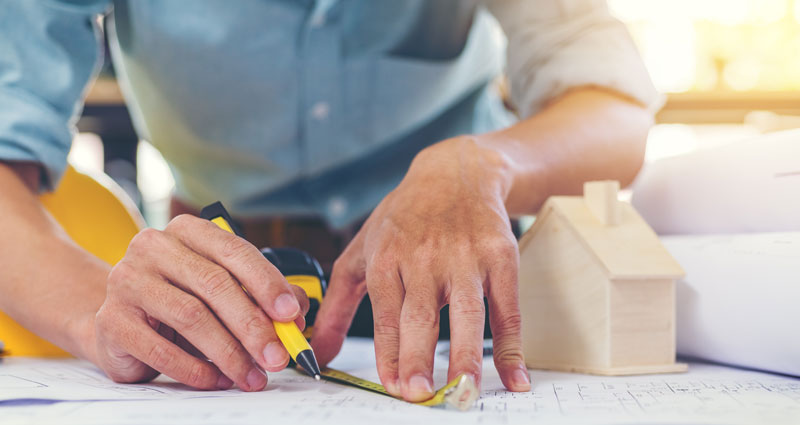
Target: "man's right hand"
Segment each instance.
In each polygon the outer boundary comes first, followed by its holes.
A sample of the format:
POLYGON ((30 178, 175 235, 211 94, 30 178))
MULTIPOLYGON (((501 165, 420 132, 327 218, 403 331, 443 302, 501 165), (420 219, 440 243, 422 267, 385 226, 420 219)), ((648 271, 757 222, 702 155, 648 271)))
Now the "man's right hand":
POLYGON ((279 371, 288 365, 289 355, 277 337, 271 321, 295 321, 301 329, 305 326, 304 316, 310 304, 303 290, 288 283, 281 273, 250 243, 219 228, 210 222, 187 214, 174 218, 163 232, 152 229, 143 230, 131 241, 125 256, 112 270, 108 278, 106 299, 96 316, 95 325, 97 350, 95 362, 116 382, 135 382, 148 381, 161 373, 190 386, 202 389, 229 389, 234 383, 244 391, 261 391, 268 383, 264 371, 279 371))

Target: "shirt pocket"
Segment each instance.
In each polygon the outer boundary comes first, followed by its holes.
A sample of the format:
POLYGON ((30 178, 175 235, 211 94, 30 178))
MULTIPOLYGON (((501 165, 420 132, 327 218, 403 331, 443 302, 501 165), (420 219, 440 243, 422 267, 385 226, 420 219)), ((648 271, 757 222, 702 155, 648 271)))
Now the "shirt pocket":
POLYGON ((171 162, 187 163, 220 162, 231 169, 242 168, 274 175, 295 172, 299 164, 297 121, 298 99, 297 52, 292 39, 306 18, 304 8, 288 2, 242 0, 234 6, 225 1, 180 2, 138 0, 118 2, 115 8, 115 22, 125 67, 135 100, 151 141, 162 150, 171 162))
POLYGON ((428 122, 445 111, 462 98, 501 73, 504 62, 504 44, 502 38, 497 38, 497 23, 489 14, 481 9, 476 15, 467 42, 459 56, 451 59, 437 59, 433 60, 394 56, 384 56, 376 59, 374 97, 377 105, 391 105, 391 114, 376 115, 373 125, 380 130, 380 139, 385 140, 393 140, 412 129, 428 122))

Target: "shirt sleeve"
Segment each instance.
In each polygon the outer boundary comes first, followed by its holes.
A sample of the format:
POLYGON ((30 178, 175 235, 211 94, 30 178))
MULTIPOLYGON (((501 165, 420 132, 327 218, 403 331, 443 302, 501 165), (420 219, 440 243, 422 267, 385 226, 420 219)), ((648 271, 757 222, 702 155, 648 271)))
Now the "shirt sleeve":
POLYGON ((496 17, 508 39, 507 54, 507 73, 511 88, 511 99, 523 118, 533 115, 549 101, 576 87, 589 86, 607 88, 639 102, 654 112, 663 104, 662 97, 655 88, 636 48, 624 24, 612 17, 604 0, 487 0, 488 9, 496 17))
POLYGON ((82 96, 87 84, 95 72, 100 54, 99 39, 96 18, 107 6, 106 1, 0 0, 0 160, 13 161, 30 161, 42 164, 41 187, 46 190, 54 188, 66 168, 67 158, 74 130, 74 125, 82 108, 82 96))

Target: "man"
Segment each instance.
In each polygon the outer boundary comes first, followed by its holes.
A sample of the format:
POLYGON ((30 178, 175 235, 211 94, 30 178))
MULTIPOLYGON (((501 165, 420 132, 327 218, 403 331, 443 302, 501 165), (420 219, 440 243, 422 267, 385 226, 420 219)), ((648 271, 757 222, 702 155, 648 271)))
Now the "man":
POLYGON ((310 217, 340 228, 369 216, 333 266, 330 289, 315 326, 313 345, 321 363, 327 363, 338 353, 359 301, 369 291, 374 313, 375 346, 381 380, 389 392, 413 401, 429 398, 440 308, 449 303, 451 324, 450 377, 464 372, 480 382, 485 296, 488 300, 495 364, 507 389, 526 392, 531 386, 521 351, 517 282, 518 254, 508 217, 536 211, 548 195, 578 193, 583 181, 604 178, 630 182, 639 169, 656 94, 623 26, 609 15, 604 2, 595 0, 399 0, 125 1, 4 1, 0 4, 0 177, 3 244, 0 253, 0 308, 28 328, 97 365, 118 382, 143 381, 162 373, 198 388, 228 388, 234 384, 249 392, 266 386, 265 373, 285 368, 289 358, 272 330, 269 319, 301 322, 308 302, 250 244, 190 215, 178 215, 163 232, 148 229, 135 236, 124 259, 111 269, 74 245, 44 212, 35 194, 55 187, 64 168, 77 106, 97 60, 96 16, 109 11, 113 60, 139 134, 161 150, 176 176, 178 203, 191 210, 220 198, 236 217, 310 217), (514 124, 490 84, 505 65, 512 101, 521 119, 514 124), (505 62, 500 28, 508 39, 505 62))

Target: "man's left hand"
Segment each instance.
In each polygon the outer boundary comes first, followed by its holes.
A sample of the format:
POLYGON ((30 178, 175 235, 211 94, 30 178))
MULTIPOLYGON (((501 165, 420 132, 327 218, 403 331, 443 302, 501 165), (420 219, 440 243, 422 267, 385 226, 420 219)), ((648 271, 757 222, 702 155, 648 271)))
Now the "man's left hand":
POLYGON ((451 340, 448 380, 464 373, 480 384, 485 313, 484 297, 488 298, 491 329, 494 337, 494 361, 504 385, 511 391, 530 391, 530 381, 522 354, 517 274, 519 259, 517 242, 511 230, 504 200, 511 188, 504 171, 504 157, 465 135, 433 145, 417 155, 402 182, 376 208, 359 232, 334 265, 329 292, 317 318, 312 344, 321 364, 327 364, 339 351, 358 306, 365 293, 369 292, 374 315, 375 349, 380 380, 390 393, 410 401, 426 400, 434 394, 432 376, 441 307, 450 304, 451 340))

